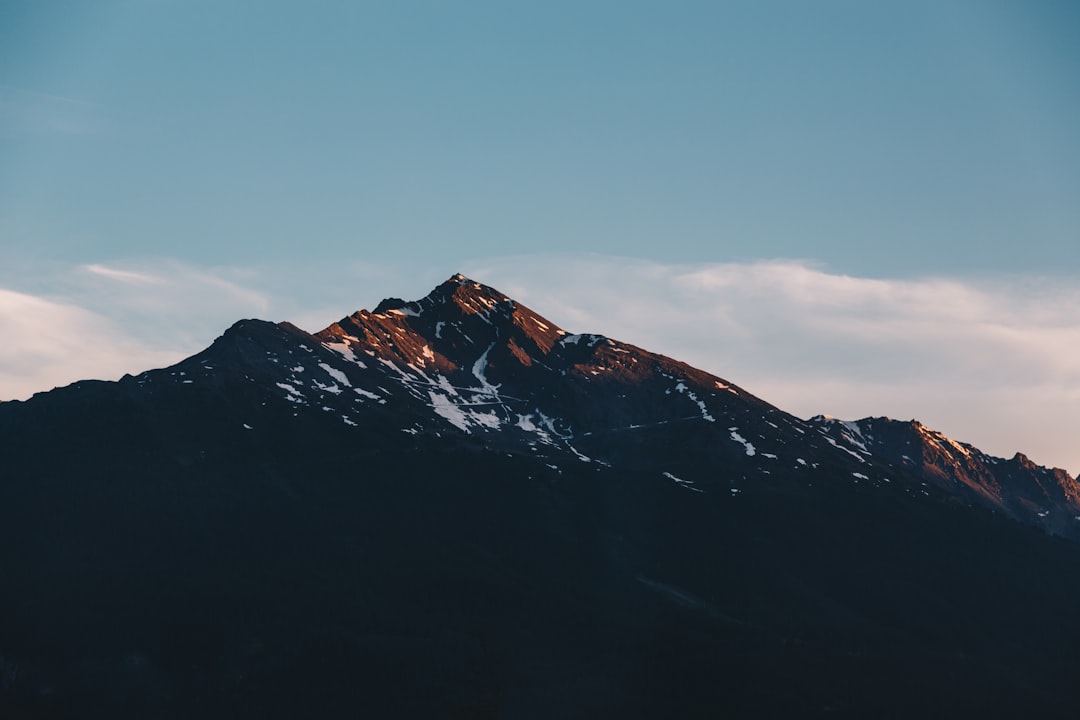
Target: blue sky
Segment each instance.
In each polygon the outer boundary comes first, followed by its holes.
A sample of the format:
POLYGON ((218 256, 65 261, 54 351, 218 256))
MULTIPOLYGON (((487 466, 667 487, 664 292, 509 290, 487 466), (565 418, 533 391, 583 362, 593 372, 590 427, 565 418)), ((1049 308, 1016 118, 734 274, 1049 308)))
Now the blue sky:
POLYGON ((84 376, 109 377, 195 352, 240 315, 292 320, 312 330, 388 294, 414 298, 458 270, 529 299, 543 313, 554 303, 571 322, 699 363, 794 413, 908 415, 1004 455, 1020 448, 1038 460, 1080 471, 1074 404, 1080 399, 1080 366, 1059 357, 1079 354, 1076 294, 1080 263, 1080 3, 1047 1, 763 2, 215 2, 164 0, 96 3, 4 0, 0 4, 0 332, 0 397, 18 397, 84 376), (635 309, 620 321, 598 306, 635 309), (584 274, 604 279, 600 299, 584 274), (678 318, 674 297, 696 310, 678 318), (863 328, 835 336, 822 327, 863 328))

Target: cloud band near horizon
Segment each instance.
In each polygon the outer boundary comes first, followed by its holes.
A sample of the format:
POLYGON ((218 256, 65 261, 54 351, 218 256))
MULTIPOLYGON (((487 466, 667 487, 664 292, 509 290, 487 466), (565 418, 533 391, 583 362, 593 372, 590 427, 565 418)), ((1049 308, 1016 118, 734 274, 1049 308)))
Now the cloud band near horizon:
POLYGON ((735 383, 800 418, 822 413, 850 419, 875 415, 918 420, 994 455, 1009 456, 1020 450, 1039 463, 1079 470, 1080 402, 1080 291, 1066 283, 1033 277, 877 279, 838 275, 801 261, 681 265, 596 255, 550 256, 489 258, 459 267, 406 272, 402 267, 343 266, 330 274, 294 268, 196 268, 171 261, 103 263, 66 269, 54 297, 0 287, 0 398, 17 399, 83 378, 117 379, 122 374, 168 364, 200 350, 241 316, 290 320, 312 331, 386 296, 412 296, 403 285, 427 277, 431 286, 458 270, 495 287, 572 332, 596 332, 683 360, 735 383), (319 278, 319 297, 300 287, 308 275, 319 278), (331 299, 358 296, 351 306, 331 308, 331 299))

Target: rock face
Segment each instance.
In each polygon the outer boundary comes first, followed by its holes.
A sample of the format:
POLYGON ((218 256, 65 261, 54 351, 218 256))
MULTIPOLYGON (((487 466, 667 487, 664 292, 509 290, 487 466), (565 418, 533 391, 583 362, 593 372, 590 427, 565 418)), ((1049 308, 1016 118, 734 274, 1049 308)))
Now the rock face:
POLYGON ((1080 483, 1061 469, 1038 466, 1021 453, 1008 460, 988 455, 968 444, 955 441, 915 421, 904 422, 883 418, 867 418, 850 423, 818 416, 810 421, 843 446, 861 455, 913 475, 926 487, 931 487, 959 501, 987 508, 1024 523, 1040 527, 1052 533, 1080 540, 1080 483))
POLYGON ((109 383, 87 381, 0 407, 0 717, 536 717, 901 716, 954 713, 1072 715, 1080 640, 1080 545, 1044 533, 1076 538, 1077 481, 1023 459, 997 460, 914 423, 796 419, 727 381, 668 358, 597 335, 573 335, 491 288, 457 275, 419 301, 386 300, 312 335, 286 323, 239 321, 206 350, 172 367, 109 383))

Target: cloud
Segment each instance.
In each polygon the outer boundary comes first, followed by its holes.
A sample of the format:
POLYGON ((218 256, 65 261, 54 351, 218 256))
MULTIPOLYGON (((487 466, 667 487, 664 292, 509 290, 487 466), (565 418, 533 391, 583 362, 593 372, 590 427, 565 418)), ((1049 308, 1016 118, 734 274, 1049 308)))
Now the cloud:
POLYGON ((87 378, 117 379, 126 372, 136 373, 148 368, 171 364, 183 357, 179 352, 149 348, 143 341, 129 335, 105 317, 73 305, 0 288, 0 337, 5 339, 0 345, 0 400, 24 399, 34 393, 87 378))
POLYGON ((265 317, 272 307, 270 295, 254 286, 263 280, 256 271, 236 268, 201 268, 169 259, 143 259, 138 261, 83 265, 61 278, 64 294, 79 305, 109 317, 122 324, 131 333, 154 345, 189 348, 192 352, 203 347, 235 321, 247 317, 265 317))
POLYGON ((583 255, 504 258, 473 263, 468 274, 516 297, 570 330, 599 332, 677 358, 728 379, 789 412, 804 417, 822 412, 850 419, 878 414, 904 419, 914 418, 994 454, 1009 456, 1019 449, 1042 463, 1080 470, 1080 412, 1080 291, 1064 283, 1029 277, 1004 277, 969 280, 943 278, 873 279, 834 274, 808 263, 792 261, 699 265, 663 264, 633 259, 583 255))
POLYGON ((82 379, 116 379, 121 375, 169 365, 208 346, 223 331, 239 318, 265 316, 271 305, 267 295, 247 284, 260 278, 252 271, 228 268, 199 268, 172 260, 157 259, 50 269, 47 276, 23 279, 34 288, 49 286, 49 294, 0 288, 0 335, 4 340, 0 355, 0 399, 24 399, 33 393, 82 379))
POLYGON ((140 285, 164 285, 168 282, 163 278, 145 273, 117 269, 98 264, 89 264, 82 267, 85 272, 95 275, 129 284, 140 285))

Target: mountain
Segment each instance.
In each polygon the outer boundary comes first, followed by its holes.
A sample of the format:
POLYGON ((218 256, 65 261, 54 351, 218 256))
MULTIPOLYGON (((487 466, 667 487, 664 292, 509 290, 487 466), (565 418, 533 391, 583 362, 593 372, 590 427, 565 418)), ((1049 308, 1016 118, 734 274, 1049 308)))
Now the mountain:
POLYGON ((947 714, 1072 716, 1080 667, 1080 543, 1075 542, 1076 480, 1018 458, 1000 461, 910 422, 799 420, 727 381, 666 357, 601 336, 572 334, 495 290, 457 274, 417 302, 389 299, 312 335, 287 323, 240 320, 202 352, 171 367, 109 382, 85 381, 0 408, 0 717, 498 717, 904 717, 947 714))
POLYGON ((1061 469, 1038 466, 1021 453, 1008 460, 988 455, 967 443, 960 443, 915 421, 902 422, 885 418, 866 418, 852 423, 817 415, 810 421, 849 451, 914 475, 924 487, 932 487, 957 501, 985 507, 1021 522, 1043 528, 1048 532, 1080 540, 1080 482, 1061 469))

